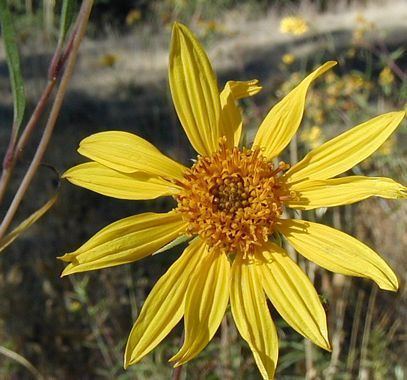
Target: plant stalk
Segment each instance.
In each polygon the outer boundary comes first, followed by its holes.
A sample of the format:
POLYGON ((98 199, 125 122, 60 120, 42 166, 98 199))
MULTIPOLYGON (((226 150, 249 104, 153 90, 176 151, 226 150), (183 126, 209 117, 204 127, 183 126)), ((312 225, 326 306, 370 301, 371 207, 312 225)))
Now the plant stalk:
POLYGON ((181 377, 183 366, 181 366, 183 365, 179 366, 175 368, 174 368, 172 376, 172 380, 180 380, 181 378, 181 377))
MULTIPOLYGON (((181 380, 182 371, 183 367, 183 365, 181 365, 173 369, 172 378, 172 380, 181 380)), ((184 330, 180 339, 181 347, 184 341, 185 334, 185 330, 184 330)))
POLYGON ((12 129, 12 134, 3 163, 3 168, 0 180, 0 206, 5 196, 15 165, 17 161, 20 157, 43 113, 47 105, 58 78, 67 59, 72 50, 73 43, 77 30, 78 23, 77 23, 68 41, 67 46, 64 52, 62 52, 62 41, 60 40, 51 61, 48 74, 48 82, 40 97, 40 98, 35 108, 18 141, 15 132, 15 128, 12 129))
POLYGON ((76 25, 71 35, 64 52, 62 52, 62 40, 58 41, 58 45, 51 61, 48 74, 48 82, 40 97, 40 98, 31 116, 20 137, 17 142, 16 128, 12 128, 12 133, 7 151, 3 161, 3 168, 0 180, 0 205, 1 205, 7 189, 14 167, 29 139, 32 133, 44 111, 63 67, 71 51, 77 30, 77 25, 76 25))
POLYGON ((20 185, 8 210, 0 226, 0 238, 4 236, 14 217, 21 202, 33 179, 37 170, 40 165, 52 135, 63 101, 69 83, 72 76, 80 45, 84 37, 87 27, 90 14, 93 4, 93 0, 84 0, 81 7, 78 18, 78 28, 73 41, 71 54, 68 56, 66 67, 60 82, 43 134, 33 159, 20 185))

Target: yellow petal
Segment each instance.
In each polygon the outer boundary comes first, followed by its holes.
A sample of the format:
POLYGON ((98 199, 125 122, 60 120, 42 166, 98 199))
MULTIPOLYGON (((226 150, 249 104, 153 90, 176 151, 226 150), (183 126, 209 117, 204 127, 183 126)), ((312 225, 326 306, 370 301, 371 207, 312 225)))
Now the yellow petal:
POLYGON ((325 180, 318 180, 304 181, 290 187, 296 193, 297 199, 287 202, 288 206, 296 209, 307 210, 323 207, 330 207, 354 203, 372 196, 377 196, 389 199, 407 198, 407 188, 389 178, 375 177, 352 176, 325 180))
POLYGON ((319 346, 327 350, 332 350, 328 338, 328 330, 325 312, 318 295, 311 282, 301 269, 287 254, 282 248, 277 245, 269 242, 264 248, 262 254, 265 259, 265 264, 257 266, 262 276, 263 287, 268 297, 282 317, 298 332, 319 346))
POLYGON ((191 279, 191 284, 187 291, 185 309, 185 337, 183 346, 177 354, 170 359, 170 361, 176 361, 175 366, 182 365, 196 356, 205 348, 216 332, 224 316, 229 299, 230 273, 230 265, 226 255, 213 250, 200 264, 195 270, 195 274, 191 279))
POLYGON ((94 134, 81 141, 78 151, 81 154, 91 159, 112 169, 125 173, 143 172, 149 174, 161 176, 166 178, 181 179, 186 168, 182 165, 176 162, 164 155, 156 148, 151 144, 142 138, 130 133, 117 131, 108 131, 94 134))
POLYGON ((371 249, 353 237, 335 229, 321 224, 300 220, 283 220, 277 226, 277 230, 282 233, 296 250, 305 257, 322 267, 341 274, 368 278, 376 282, 379 287, 386 290, 396 291, 398 288, 398 281, 396 275, 380 256, 371 249))
POLYGON ((234 260, 232 267, 231 280, 231 308, 234 320, 241 336, 248 343, 261 374, 264 379, 273 379, 278 357, 278 339, 275 326, 271 318, 262 286, 260 277, 256 268, 256 264, 249 264, 245 262, 238 256, 234 260))
POLYGON ((372 119, 353 128, 330 140, 309 153, 286 173, 287 180, 292 183, 308 179, 312 180, 332 178, 348 170, 369 156, 380 147, 395 129, 405 116, 405 111, 393 112, 381 115, 372 119))
POLYGON ((337 63, 333 61, 328 61, 310 74, 295 88, 278 103, 272 108, 260 126, 254 140, 253 145, 264 149, 263 154, 269 159, 276 157, 289 143, 296 132, 301 122, 304 110, 306 95, 309 87, 313 81, 332 67, 337 63))
POLYGON ((175 22, 173 29, 170 53, 169 78, 171 93, 178 116, 185 131, 192 145, 200 155, 208 155, 218 149, 220 134, 220 108, 219 92, 216 77, 208 58, 200 43, 187 27, 175 22))
POLYGON ((65 172, 63 176, 72 183, 85 188, 104 195, 120 199, 137 200, 154 199, 161 196, 169 196, 177 194, 180 191, 178 186, 157 176, 149 175, 145 173, 122 173, 102 165, 96 162, 88 162, 74 167, 65 172))
POLYGON ((180 215, 172 211, 168 213, 146 213, 133 216, 120 220, 107 226, 97 233, 77 250, 60 257, 61 260, 70 263, 63 272, 62 276, 85 271, 99 269, 129 263, 140 259, 152 254, 185 232, 186 228, 186 223, 182 219, 180 215))
POLYGON ((262 88, 259 84, 259 80, 252 80, 250 81, 228 81, 225 86, 220 95, 221 108, 222 110, 223 130, 220 134, 226 137, 229 147, 238 146, 240 140, 242 129, 242 116, 241 111, 237 104, 237 100, 257 94, 262 88))
POLYGON ((184 312, 185 298, 187 288, 190 282, 190 277, 204 255, 207 251, 206 247, 200 239, 195 239, 186 249, 182 255, 157 282, 148 296, 136 321, 130 333, 126 347, 124 359, 124 367, 137 363, 163 340, 180 320, 184 312))

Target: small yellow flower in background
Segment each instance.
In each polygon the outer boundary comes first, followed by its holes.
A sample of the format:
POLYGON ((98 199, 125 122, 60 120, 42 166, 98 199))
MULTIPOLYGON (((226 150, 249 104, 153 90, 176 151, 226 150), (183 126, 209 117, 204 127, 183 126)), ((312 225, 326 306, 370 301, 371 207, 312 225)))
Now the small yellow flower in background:
POLYGON ((358 13, 355 19, 356 23, 369 29, 373 29, 375 27, 375 23, 367 19, 362 13, 358 13))
POLYGON ((118 55, 114 53, 108 53, 101 55, 99 59, 99 63, 101 66, 108 67, 114 67, 120 58, 119 55, 118 55))
POLYGON ((396 146, 396 141, 394 137, 390 138, 378 149, 378 153, 381 155, 386 156, 390 155, 393 153, 396 146))
POLYGON ((303 18, 299 17, 290 16, 288 17, 284 17, 280 22, 280 32, 285 34, 289 34, 293 35, 298 36, 302 35, 309 31, 309 26, 308 24, 303 18))
POLYGON ((294 63, 296 59, 294 55, 292 54, 287 53, 282 56, 282 62, 287 65, 290 65, 294 63))
POLYGON ((346 57, 351 59, 355 57, 356 55, 356 50, 355 48, 351 48, 349 49, 348 49, 346 53, 346 57))
POLYGON ((394 82, 395 78, 393 73, 390 67, 386 67, 380 72, 379 77, 379 84, 383 87, 391 86, 394 82))
MULTIPOLYGON (((313 122, 319 124, 323 124, 325 121, 325 112, 321 110, 315 109, 311 116, 312 116, 312 118, 313 122)), ((314 126, 314 128, 318 128, 320 127, 314 126)), ((314 133, 317 133, 315 130, 314 133)))
POLYGON ((75 313, 82 309, 82 305, 79 301, 75 300, 72 300, 68 305, 68 310, 73 313, 75 313))
POLYGON ((363 43, 367 33, 366 29, 358 28, 354 30, 352 36, 352 42, 355 44, 359 44, 363 43))
POLYGON ((337 102, 337 98, 335 97, 327 97, 325 100, 326 104, 328 107, 329 108, 334 108, 332 107, 336 106, 337 102))
POLYGON ((321 128, 317 126, 314 126, 309 129, 304 130, 300 135, 301 142, 302 141, 303 141, 312 149, 316 148, 317 146, 321 145, 322 139, 322 132, 321 128))
POLYGON ((131 10, 130 10, 126 17, 126 24, 129 26, 133 25, 139 21, 140 21, 142 17, 142 13, 140 9, 133 9, 131 10))
POLYGON ((360 72, 355 71, 339 77, 331 71, 324 76, 324 81, 317 88, 313 90, 308 103, 307 118, 311 119, 312 125, 320 125, 333 118, 331 116, 333 108, 342 112, 358 111, 360 102, 368 102, 371 95, 370 91, 374 84, 369 80, 360 72))
POLYGON ((331 271, 371 279, 382 289, 396 291, 399 285, 395 274, 377 253, 351 236, 319 223, 283 218, 284 208, 304 210, 350 204, 374 196, 393 199, 406 197, 406 188, 387 177, 339 176, 369 156, 384 143, 404 117, 405 112, 391 112, 367 121, 312 150, 299 162, 292 166, 282 161, 277 166, 272 162, 287 146, 299 127, 304 110, 306 94, 311 83, 337 63, 327 62, 308 75, 286 96, 272 108, 259 127, 252 146, 240 148, 243 125, 237 100, 258 93, 261 88, 257 81, 230 81, 219 91, 216 77, 204 49, 186 26, 176 23, 173 29, 169 65, 169 82, 174 105, 183 128, 198 156, 191 168, 187 168, 163 154, 149 142, 133 134, 117 131, 97 133, 86 138, 80 143, 79 152, 91 161, 71 168, 63 176, 72 183, 107 196, 121 199, 142 200, 171 195, 178 205, 168 213, 145 213, 120 220, 104 228, 74 252, 65 254, 60 259, 67 263, 62 276, 133 262, 166 249, 170 243, 191 239, 187 248, 155 285, 146 300, 128 338, 124 359, 125 367, 139 362, 160 343, 183 318, 185 331, 183 346, 170 360, 176 366, 182 365, 197 356, 214 336, 230 303, 233 317, 240 335, 248 343, 263 379, 273 379, 278 358, 278 341, 277 332, 267 304, 269 299, 277 311, 293 328, 319 346, 331 350, 325 312, 318 295, 311 282, 301 269, 273 239, 274 234, 281 234, 304 257, 331 271))
POLYGON ((289 93, 294 88, 295 88, 298 83, 302 79, 303 75, 299 72, 293 72, 286 81, 284 81, 280 87, 276 91, 276 95, 279 97, 283 97, 289 93))
POLYGON ((215 20, 205 20, 201 19, 198 23, 199 27, 201 27, 205 33, 206 34, 214 33, 223 31, 223 25, 215 20))
POLYGON ((329 72, 325 75, 324 80, 325 82, 331 84, 337 81, 338 80, 338 76, 333 72, 329 72))
POLYGON ((349 96, 353 95, 354 93, 364 89, 370 89, 370 82, 367 81, 364 77, 364 76, 359 73, 352 73, 345 75, 345 76, 342 81, 343 85, 342 92, 341 90, 342 95, 349 96))
POLYGON ((356 27, 353 32, 352 38, 352 42, 355 44, 361 44, 365 41, 368 34, 374 30, 376 26, 374 22, 370 21, 363 16, 362 14, 358 14, 355 19, 356 23, 356 27))

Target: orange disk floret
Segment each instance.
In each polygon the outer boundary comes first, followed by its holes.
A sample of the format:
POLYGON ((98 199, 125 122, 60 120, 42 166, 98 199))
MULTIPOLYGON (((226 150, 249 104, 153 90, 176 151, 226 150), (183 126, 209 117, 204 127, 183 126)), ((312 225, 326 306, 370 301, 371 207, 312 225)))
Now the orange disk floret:
POLYGON ((291 198, 281 179, 281 173, 290 167, 282 161, 277 168, 262 156, 259 149, 248 149, 228 148, 222 139, 219 151, 210 156, 199 157, 195 164, 186 171, 182 184, 183 188, 177 197, 178 205, 177 210, 189 224, 188 229, 189 234, 197 234, 210 246, 225 252, 245 255, 253 253, 256 246, 261 246, 273 231, 274 225, 282 214, 284 201, 291 198))

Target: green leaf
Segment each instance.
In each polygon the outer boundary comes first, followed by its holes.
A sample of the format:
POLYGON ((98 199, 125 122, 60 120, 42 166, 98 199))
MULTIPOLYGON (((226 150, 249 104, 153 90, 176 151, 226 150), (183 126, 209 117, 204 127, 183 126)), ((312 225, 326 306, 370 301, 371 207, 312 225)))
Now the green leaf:
POLYGON ((405 49, 401 47, 402 48, 399 48, 390 54, 390 58, 395 61, 396 60, 400 58, 404 55, 405 51, 405 49))
POLYGON ((75 0, 63 0, 63 2, 61 10, 60 27, 59 36, 59 44, 62 44, 71 25, 73 19, 77 1, 75 0))
POLYGON ((16 239, 25 231, 39 219, 53 206, 57 199, 57 193, 49 200, 39 209, 32 214, 22 222, 12 231, 4 237, 0 239, 0 253, 16 239))
POLYGON ((191 239, 191 236, 186 235, 182 235, 178 237, 171 242, 161 248, 152 254, 153 255, 155 255, 161 253, 170 249, 191 239))
POLYGON ((17 133, 23 119, 26 101, 23 80, 21 72, 20 59, 18 50, 15 30, 13 25, 10 11, 7 4, 7 0, 0 0, 0 22, 3 40, 4 40, 5 49, 10 76, 11 87, 13 96, 14 109, 13 132, 16 137, 17 133))

